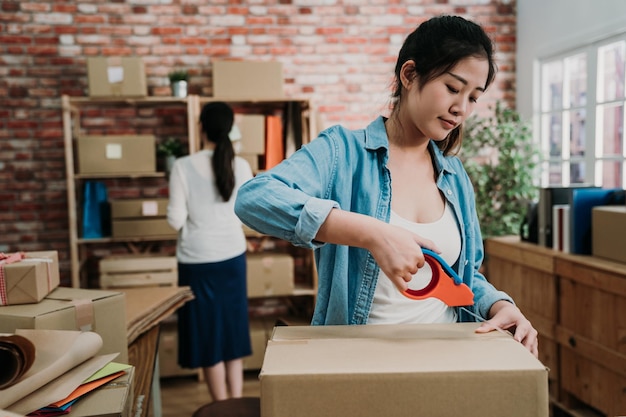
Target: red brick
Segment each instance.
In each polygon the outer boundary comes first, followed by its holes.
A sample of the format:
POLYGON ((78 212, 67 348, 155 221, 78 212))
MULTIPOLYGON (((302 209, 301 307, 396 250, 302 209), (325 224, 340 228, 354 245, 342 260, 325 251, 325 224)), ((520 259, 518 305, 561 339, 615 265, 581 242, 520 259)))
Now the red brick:
MULTIPOLYGON (((288 0, 256 5, 257 11, 241 0, 203 6, 195 2, 132 5, 116 0, 84 4, 73 2, 24 2, 0 0, 0 69, 4 78, 0 77, 0 161, 5 166, 0 172, 0 231, 12 230, 3 234, 2 244, 9 247, 55 247, 61 250, 63 280, 69 281, 69 273, 63 137, 59 96, 64 93, 80 97, 87 93, 85 57, 144 55, 150 95, 169 96, 170 90, 166 80, 167 68, 178 62, 194 70, 189 90, 194 93, 211 95, 211 58, 232 56, 248 47, 252 52, 241 57, 251 59, 280 59, 283 63, 286 91, 289 95, 313 97, 323 124, 340 123, 361 128, 386 107, 379 98, 387 92, 396 57, 388 42, 392 35, 405 36, 419 23, 434 15, 445 13, 459 13, 481 22, 496 41, 500 70, 495 84, 481 102, 481 110, 497 98, 504 98, 510 105, 515 103, 515 1, 494 0, 488 3, 455 5, 448 0, 432 0, 419 3, 423 11, 418 15, 407 15, 405 3, 399 0, 373 2, 369 6, 313 4, 301 7, 288 0), (95 35, 107 40, 97 45, 57 45, 61 35, 95 35), (322 77, 339 73, 338 81, 311 85, 300 82, 309 74, 322 77), (26 211, 24 225, 15 226, 17 213, 28 204, 41 207, 45 200, 46 210, 26 211), (246 20, 243 25, 212 24, 214 16, 246 20), (231 45, 232 36, 238 36, 244 45, 231 45), (326 37, 321 44, 312 42, 318 36, 326 37), (354 33, 346 31, 350 26, 357 29, 354 33), (352 63, 352 53, 360 59, 352 63), (402 24, 389 23, 401 18, 402 24), (266 13, 256 14, 264 6, 266 13)), ((143 108, 137 111, 123 111, 110 108, 96 108, 85 112, 81 128, 92 134, 155 132, 159 135, 186 135, 186 121, 183 114, 160 108, 143 108)), ((112 195, 135 197, 143 195, 167 197, 167 180, 146 181, 142 189, 132 186, 130 180, 108 180, 112 195)), ((124 252, 124 247, 98 249, 103 251, 124 252)))

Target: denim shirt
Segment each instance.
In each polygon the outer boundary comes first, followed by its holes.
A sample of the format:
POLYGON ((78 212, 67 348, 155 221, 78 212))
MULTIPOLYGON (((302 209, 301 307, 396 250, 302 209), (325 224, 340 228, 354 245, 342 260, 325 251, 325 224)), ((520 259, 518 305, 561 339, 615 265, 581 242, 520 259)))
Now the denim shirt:
MULTIPOLYGON (((244 224, 259 232, 286 240, 297 246, 314 249, 318 276, 318 292, 312 325, 366 324, 369 314, 380 269, 370 252, 362 248, 323 243, 313 240, 332 208, 365 214, 389 223, 391 208, 391 177, 387 167, 389 143, 384 124, 385 119, 381 115, 364 129, 349 130, 341 126, 330 127, 309 143, 278 165, 248 181, 239 189, 234 210, 244 224)), ((474 306, 468 308, 485 319, 492 304, 499 300, 513 301, 508 295, 495 289, 478 270, 483 260, 483 243, 475 208, 473 187, 461 161, 455 156, 445 157, 432 140, 428 146, 435 163, 438 188, 453 209, 461 235, 461 253, 453 268, 474 293, 474 306)), ((459 321, 475 321, 474 317, 458 309, 459 321)))

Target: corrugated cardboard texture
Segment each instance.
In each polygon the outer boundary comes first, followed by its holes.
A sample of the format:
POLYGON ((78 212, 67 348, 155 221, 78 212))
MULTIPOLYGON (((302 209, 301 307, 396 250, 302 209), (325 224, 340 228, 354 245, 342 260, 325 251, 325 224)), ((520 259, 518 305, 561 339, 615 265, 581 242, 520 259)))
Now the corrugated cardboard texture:
POLYGON ((213 96, 224 99, 244 99, 248 100, 259 99, 279 99, 284 97, 282 67, 282 63, 275 61, 270 61, 266 62, 256 61, 213 60, 213 96))
POLYGON ((261 373, 261 416, 330 417, 356 416, 360 417, 441 416, 483 417, 487 416, 548 417, 548 370, 519 343, 501 333, 475 334, 476 323, 461 324, 340 326, 299 326, 276 327, 267 348, 261 373))
POLYGON ((293 294, 294 288, 294 260, 290 255, 284 254, 251 254, 247 256, 247 289, 248 297, 261 297, 281 295, 289 295, 293 294))
POLYGON ((597 206, 592 209, 592 252, 594 256, 622 263, 626 263, 626 206, 597 206))
POLYGON ((103 136, 80 136, 77 142, 78 164, 78 172, 82 174, 99 174, 154 173, 156 169, 156 158, 155 137, 151 135, 107 135, 103 136))
POLYGON ((125 298, 123 293, 99 290, 58 287, 39 303, 0 307, 0 332, 12 333, 17 329, 86 330, 83 325, 90 326, 91 330, 99 334, 103 340, 103 345, 100 354, 119 353, 115 361, 125 363, 128 359, 126 318, 125 313, 125 298))
POLYGON ((88 57, 87 62, 89 93, 90 97, 143 97, 147 96, 147 87, 144 64, 141 58, 137 57, 88 57))

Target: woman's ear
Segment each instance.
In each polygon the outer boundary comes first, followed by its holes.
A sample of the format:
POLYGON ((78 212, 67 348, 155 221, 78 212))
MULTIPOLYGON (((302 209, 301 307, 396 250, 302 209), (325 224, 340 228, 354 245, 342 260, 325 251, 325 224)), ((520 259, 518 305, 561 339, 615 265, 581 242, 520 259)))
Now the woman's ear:
POLYGON ((405 89, 409 89, 411 85, 416 79, 415 64, 413 60, 407 60, 402 66, 400 72, 400 80, 402 85, 405 89))

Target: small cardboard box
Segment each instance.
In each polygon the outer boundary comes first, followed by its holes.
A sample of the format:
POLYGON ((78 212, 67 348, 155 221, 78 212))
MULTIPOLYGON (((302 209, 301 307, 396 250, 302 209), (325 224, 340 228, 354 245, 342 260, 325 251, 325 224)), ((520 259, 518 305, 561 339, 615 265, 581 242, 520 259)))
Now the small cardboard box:
POLYGON ((597 206, 592 209, 592 252, 594 256, 626 264, 626 206, 616 205, 614 206, 597 206))
POLYGON ((296 326, 276 327, 267 348, 260 376, 261 417, 279 416, 302 417, 335 417, 356 416, 360 417, 449 416, 480 417, 488 416, 545 417, 549 416, 548 370, 525 348, 511 337, 497 332, 476 335, 477 323, 442 324, 337 326, 296 326))
POLYGON ((52 291, 59 286, 60 282, 58 255, 58 251, 39 251, 37 252, 25 252, 22 260, 1 266, 4 270, 4 277, 5 293, 0 298, 0 305, 15 305, 22 304, 37 303, 52 291))
POLYGON ((177 232, 168 224, 166 216, 167 211, 168 199, 158 198, 156 199, 138 199, 116 200, 111 201, 112 237, 136 237, 159 236, 177 238, 177 232))
POLYGON ((173 286, 177 285, 177 260, 175 256, 124 255, 112 256, 101 259, 99 263, 100 277, 100 287, 104 289, 109 288, 115 288, 145 286, 173 286))
POLYGON ((284 97, 283 84, 282 63, 275 61, 213 60, 213 96, 225 99, 279 99, 284 97))
POLYGON ((143 97, 147 96, 147 87, 144 63, 142 59, 138 57, 87 57, 87 63, 89 94, 92 97, 143 97))
MULTIPOLYGON (((71 406, 71 415, 74 417, 130 417, 134 415, 132 411, 134 400, 133 389, 134 391, 134 379, 135 367, 126 368, 126 374, 94 390, 71 406)), ((115 362, 119 362, 116 358, 115 362)))
POLYGON ((241 153, 248 154, 255 154, 260 155, 265 154, 265 116, 260 114, 236 114, 235 121, 241 132, 241 153))
POLYGON ((247 257, 247 292, 249 298, 283 295, 292 295, 294 290, 294 259, 290 255, 284 254, 249 254, 247 257))
POLYGON ((103 340, 103 346, 99 354, 117 353, 116 362, 127 363, 128 359, 127 332, 125 309, 125 298, 123 293, 99 290, 58 287, 37 304, 29 304, 0 307, 0 332, 12 333, 17 329, 85 330, 90 330, 99 334, 103 340))
POLYGON ((148 174, 156 172, 156 158, 155 137, 151 135, 106 135, 102 136, 82 136, 77 139, 78 170, 79 174, 148 174))

